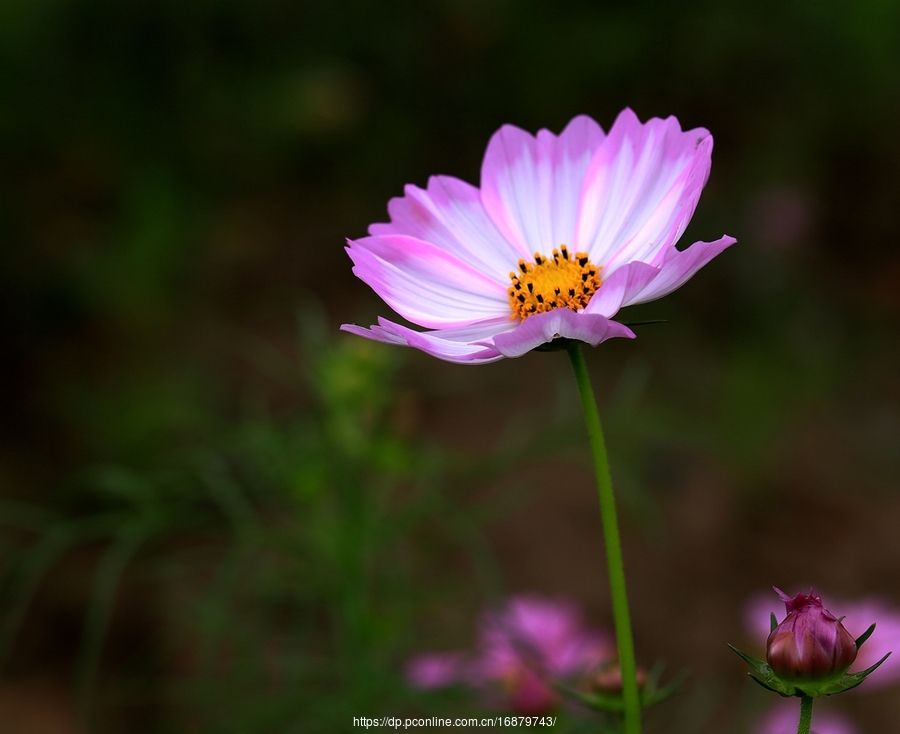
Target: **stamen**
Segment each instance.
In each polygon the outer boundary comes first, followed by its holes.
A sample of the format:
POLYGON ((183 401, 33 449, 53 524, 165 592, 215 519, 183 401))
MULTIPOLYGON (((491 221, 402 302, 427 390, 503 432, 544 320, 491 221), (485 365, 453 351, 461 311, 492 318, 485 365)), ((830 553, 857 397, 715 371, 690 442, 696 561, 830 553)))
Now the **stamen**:
POLYGON ((591 263, 587 253, 579 252, 571 256, 565 244, 552 251, 552 258, 545 257, 538 253, 534 253, 534 263, 527 263, 523 260, 518 261, 519 272, 510 272, 511 286, 508 290, 513 319, 517 317, 524 319, 533 314, 544 312, 557 308, 567 308, 577 311, 582 310, 602 283, 599 274, 600 268, 591 263))

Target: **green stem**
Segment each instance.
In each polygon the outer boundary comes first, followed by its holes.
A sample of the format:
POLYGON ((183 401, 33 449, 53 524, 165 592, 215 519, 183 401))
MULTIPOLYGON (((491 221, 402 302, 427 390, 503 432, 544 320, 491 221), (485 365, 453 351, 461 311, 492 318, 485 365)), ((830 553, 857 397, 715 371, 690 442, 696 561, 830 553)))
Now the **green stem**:
POLYGON ((614 621, 623 684, 624 734, 641 734, 641 706, 636 674, 636 664, 626 588, 624 566, 615 502, 601 423, 586 366, 579 342, 572 342, 567 349, 575 374, 580 396, 595 469, 607 562, 614 621))
POLYGON ((805 695, 800 695, 800 717, 798 727, 798 734, 810 734, 811 726, 813 702, 813 698, 805 695))

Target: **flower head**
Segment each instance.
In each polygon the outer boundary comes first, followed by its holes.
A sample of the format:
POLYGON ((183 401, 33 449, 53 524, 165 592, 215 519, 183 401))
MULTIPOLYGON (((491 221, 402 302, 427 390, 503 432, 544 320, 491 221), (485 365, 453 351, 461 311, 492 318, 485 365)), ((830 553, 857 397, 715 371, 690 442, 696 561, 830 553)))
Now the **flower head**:
POLYGON ((610 319, 623 307, 655 300, 677 289, 735 240, 727 235, 713 242, 698 242, 681 252, 674 247, 690 220, 710 171, 712 136, 704 128, 682 131, 676 118, 652 119, 643 125, 629 108, 621 112, 607 135, 589 116, 575 117, 558 137, 545 129, 534 136, 512 125, 504 126, 490 139, 482 166, 480 189, 453 177, 433 176, 425 190, 408 184, 404 196, 389 201, 390 223, 370 225, 368 237, 350 241, 347 249, 357 275, 406 320, 430 330, 420 332, 382 318, 370 329, 348 324, 341 329, 386 343, 411 346, 450 362, 477 364, 518 356, 559 338, 596 344, 613 337, 635 337, 628 327, 610 319))
POLYGON ((511 599, 504 607, 486 612, 481 621, 478 646, 470 653, 428 653, 411 658, 406 667, 407 680, 418 689, 431 689, 461 683, 480 690, 497 704, 523 715, 534 715, 551 711, 559 703, 553 682, 584 676, 614 656, 614 647, 605 636, 584 628, 577 607, 570 603, 529 596, 518 596, 511 599))
POLYGON ((773 587, 786 606, 787 615, 781 623, 776 625, 775 614, 771 615, 772 628, 767 640, 767 661, 759 660, 730 645, 729 646, 753 668, 752 678, 765 688, 784 696, 812 696, 831 695, 851 690, 859 685, 888 659, 890 652, 862 671, 849 674, 848 669, 856 658, 858 651, 875 630, 876 624, 872 624, 856 640, 847 630, 840 619, 831 614, 823 605, 820 597, 812 590, 809 595, 801 593, 792 598, 773 587))
POLYGON ((785 619, 772 630, 767 640, 766 660, 776 675, 784 681, 799 682, 817 682, 838 678, 846 672, 857 656, 857 647, 854 639, 839 620, 824 607, 820 597, 811 589, 809 596, 801 592, 792 598, 776 588, 777 593, 785 604, 787 613, 785 619))
MULTIPOLYGON (((861 671, 875 664, 892 650, 900 649, 900 612, 878 597, 868 597, 856 601, 832 600, 832 607, 846 615, 841 623, 854 638, 862 636, 871 622, 877 622, 876 632, 858 650, 858 655, 850 667, 850 671, 861 671)), ((775 611, 776 604, 771 594, 759 594, 750 598, 746 604, 744 618, 746 631, 753 637, 770 633, 770 614, 775 611)), ((855 692, 867 692, 900 684, 900 656, 892 655, 878 669, 877 673, 867 678, 866 685, 852 690, 855 692)))

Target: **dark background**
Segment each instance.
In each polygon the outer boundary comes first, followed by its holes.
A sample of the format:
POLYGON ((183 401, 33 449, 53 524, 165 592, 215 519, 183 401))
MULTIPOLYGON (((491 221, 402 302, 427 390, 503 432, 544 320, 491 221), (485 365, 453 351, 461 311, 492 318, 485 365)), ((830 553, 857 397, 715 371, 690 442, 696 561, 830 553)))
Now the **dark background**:
MULTIPOLYGON (((370 323, 390 310, 352 276, 343 238, 362 236, 404 186, 444 172, 476 184, 487 138, 503 123, 559 131, 575 114, 590 114, 606 129, 625 105, 644 118, 675 114, 685 128, 706 126, 715 137, 712 174, 683 244, 730 234, 739 240, 679 292, 628 315, 669 320, 588 352, 620 497, 639 659, 692 670, 690 684, 648 722, 648 732, 743 732, 769 702, 724 643, 762 652, 740 627, 747 597, 776 583, 792 593, 810 584, 844 599, 878 595, 898 606, 900 250, 900 5, 888 2, 567 2, 441 0, 434 2, 183 0, 8 0, 0 5, 0 581, 0 719, 9 733, 349 731, 352 717, 474 711, 471 696, 423 697, 404 686, 402 661, 416 651, 470 646, 481 606, 505 593, 523 591, 577 599, 594 627, 611 624, 594 491, 574 386, 563 354, 536 354, 483 367, 459 367, 336 332, 342 322, 370 323)), ((895 690, 825 701, 852 714, 867 732, 889 731, 900 714, 895 690)))

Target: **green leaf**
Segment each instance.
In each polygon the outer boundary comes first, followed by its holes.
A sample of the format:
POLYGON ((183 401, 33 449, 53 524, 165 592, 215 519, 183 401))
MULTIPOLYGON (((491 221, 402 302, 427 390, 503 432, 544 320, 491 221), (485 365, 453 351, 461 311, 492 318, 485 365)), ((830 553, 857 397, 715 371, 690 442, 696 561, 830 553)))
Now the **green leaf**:
POLYGON ((651 320, 632 321, 626 322, 622 321, 623 325, 628 327, 649 325, 663 323, 667 323, 669 319, 649 319, 651 320))

